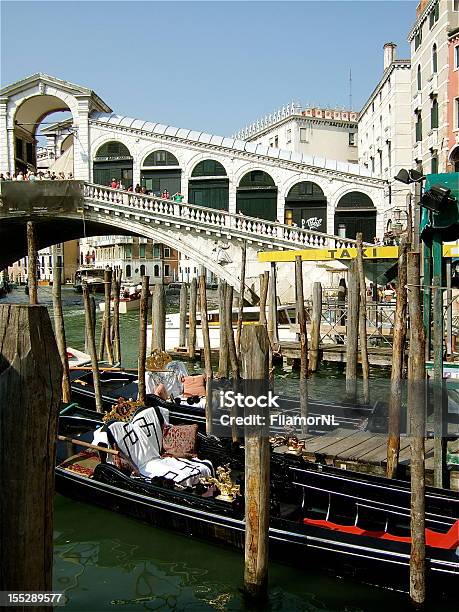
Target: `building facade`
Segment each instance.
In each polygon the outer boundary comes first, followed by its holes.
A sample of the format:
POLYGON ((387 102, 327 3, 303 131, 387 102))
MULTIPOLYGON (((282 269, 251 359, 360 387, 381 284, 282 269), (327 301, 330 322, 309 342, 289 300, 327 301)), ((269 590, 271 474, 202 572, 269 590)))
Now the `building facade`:
POLYGON ((238 132, 234 137, 250 142, 273 148, 279 148, 309 155, 320 163, 327 159, 332 159, 345 162, 358 163, 357 142, 357 127, 358 113, 348 110, 311 107, 304 108, 292 102, 271 114, 259 119, 238 132))
POLYGON ((385 235, 389 236, 398 229, 402 230, 406 223, 406 199, 408 192, 400 183, 394 183, 394 178, 400 169, 412 167, 411 118, 411 63, 409 59, 396 59, 396 44, 387 42, 384 46, 384 60, 382 77, 359 113, 358 136, 359 163, 369 169, 373 175, 389 181, 389 202, 385 213, 384 224, 385 235))
POLYGON ((459 172, 459 27, 450 32, 448 39, 449 74, 448 83, 448 156, 447 171, 455 172, 459 172))
MULTIPOLYGON (((42 249, 38 252, 37 261, 37 274, 38 282, 46 285, 52 283, 54 278, 54 267, 55 265, 61 268, 61 279, 63 284, 68 284, 73 283, 76 271, 79 265, 79 248, 78 241, 74 240, 63 243, 59 243, 53 247, 42 249)), ((28 275, 28 257, 24 257, 8 268, 9 279, 20 284, 26 284, 28 275)))
POLYGON ((90 265, 102 268, 109 266, 113 268, 122 270, 122 281, 131 284, 138 284, 144 274, 149 276, 150 284, 169 283, 178 280, 179 275, 178 266, 179 255, 176 250, 162 244, 154 243, 151 239, 129 236, 105 236, 101 237, 91 237, 80 240, 80 265, 90 265))
POLYGON ((408 36, 411 46, 411 79, 413 164, 425 173, 447 172, 449 159, 448 83, 450 74, 449 57, 449 33, 459 27, 459 0, 422 0, 417 7, 415 23, 408 36))

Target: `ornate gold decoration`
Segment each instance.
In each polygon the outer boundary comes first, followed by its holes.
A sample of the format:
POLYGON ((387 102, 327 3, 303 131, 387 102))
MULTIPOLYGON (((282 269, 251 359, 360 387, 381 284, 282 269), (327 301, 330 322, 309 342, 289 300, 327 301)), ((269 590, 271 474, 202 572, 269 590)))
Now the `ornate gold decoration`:
POLYGON ((231 502, 239 495, 240 497, 240 485, 236 485, 232 482, 230 474, 231 474, 231 470, 229 464, 218 467, 216 471, 218 477, 209 477, 201 478, 200 480, 201 484, 214 485, 219 489, 220 493, 215 499, 231 502))
POLYGON ((287 446, 286 454, 290 454, 301 455, 304 450, 305 442, 298 439, 294 432, 294 428, 287 428, 285 434, 277 434, 276 436, 268 438, 270 442, 274 448, 281 446, 287 446))
POLYGON ((164 370, 165 366, 172 360, 171 356, 166 352, 158 349, 154 349, 146 360, 146 371, 159 371, 164 370))
POLYGON ((111 411, 107 413, 103 416, 103 421, 106 422, 112 420, 122 421, 126 422, 130 420, 135 412, 138 408, 143 406, 142 402, 138 401, 128 400, 120 397, 115 405, 113 405, 111 411))

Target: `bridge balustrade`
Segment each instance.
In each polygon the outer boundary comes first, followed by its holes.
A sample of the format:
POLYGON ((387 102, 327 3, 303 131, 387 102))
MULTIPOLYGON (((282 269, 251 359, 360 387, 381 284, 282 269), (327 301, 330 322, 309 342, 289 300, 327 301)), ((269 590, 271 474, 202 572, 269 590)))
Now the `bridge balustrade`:
POLYGON ((239 213, 231 213, 189 204, 184 202, 176 202, 149 195, 123 191, 89 183, 84 183, 84 197, 99 202, 118 205, 133 209, 137 209, 172 218, 182 222, 188 220, 194 224, 216 228, 220 227, 228 233, 232 232, 252 235, 254 238, 259 237, 271 238, 275 242, 289 243, 293 246, 313 248, 343 248, 355 246, 356 241, 306 229, 266 220, 248 217, 239 213))

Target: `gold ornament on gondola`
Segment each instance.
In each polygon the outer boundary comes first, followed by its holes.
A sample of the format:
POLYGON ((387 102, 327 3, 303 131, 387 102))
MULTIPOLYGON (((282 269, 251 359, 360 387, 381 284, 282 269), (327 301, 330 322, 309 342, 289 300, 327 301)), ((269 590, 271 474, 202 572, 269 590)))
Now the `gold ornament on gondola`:
POLYGON ((146 371, 159 371, 163 370, 168 363, 172 361, 171 356, 166 352, 158 349, 154 349, 146 360, 146 371))
POLYGON ((215 499, 229 502, 233 502, 238 494, 240 497, 240 486, 233 483, 230 476, 231 472, 229 464, 218 467, 216 471, 218 477, 209 477, 201 478, 200 480, 201 484, 214 485, 219 489, 220 493, 215 499))
POLYGON ((113 405, 111 411, 107 413, 103 416, 103 421, 105 422, 113 420, 126 422, 130 420, 138 408, 142 407, 143 403, 139 401, 129 400, 120 397, 115 405, 113 405))
POLYGON ((303 439, 300 441, 294 432, 294 428, 286 428, 285 434, 278 434, 275 436, 269 438, 269 442, 273 445, 273 449, 280 446, 287 446, 286 454, 290 454, 301 455, 304 450, 305 443, 303 439))

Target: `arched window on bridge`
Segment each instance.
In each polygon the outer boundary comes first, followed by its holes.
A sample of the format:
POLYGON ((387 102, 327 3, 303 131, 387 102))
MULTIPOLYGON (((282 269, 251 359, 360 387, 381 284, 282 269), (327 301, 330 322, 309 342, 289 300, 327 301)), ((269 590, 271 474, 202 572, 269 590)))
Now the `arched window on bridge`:
POLYGON ((142 163, 141 174, 141 185, 150 192, 156 195, 161 195, 166 189, 171 196, 181 191, 181 170, 177 158, 170 152, 163 150, 156 150, 148 155, 142 163))
POLYGON ((373 242, 376 232, 376 221, 377 211, 370 197, 362 192, 352 191, 341 197, 335 211, 335 235, 355 239, 357 233, 362 232, 364 241, 369 242, 373 242))
POLYGON ((200 162, 194 167, 189 182, 188 201, 193 204, 205 207, 228 211, 229 199, 229 182, 225 168, 219 161, 208 159, 200 162))
POLYGON ((236 206, 237 212, 249 216, 269 220, 276 220, 277 214, 277 188, 271 176, 266 172, 259 170, 252 170, 244 175, 241 180, 237 189, 236 202, 236 206))
POLYGON ((127 278, 131 278, 132 274, 131 264, 127 264, 126 267, 126 276, 127 278))
POLYGON ((97 152, 93 162, 93 182, 102 185, 107 186, 111 183, 113 178, 121 182, 126 189, 132 185, 133 175, 133 159, 128 148, 123 144, 117 141, 109 141, 100 147, 97 152))
POLYGON ((327 232, 327 200, 320 186, 315 183, 308 181, 304 181, 295 184, 289 191, 286 197, 285 204, 285 223, 289 225, 295 224, 300 227, 304 227, 307 229, 322 232, 327 232))

